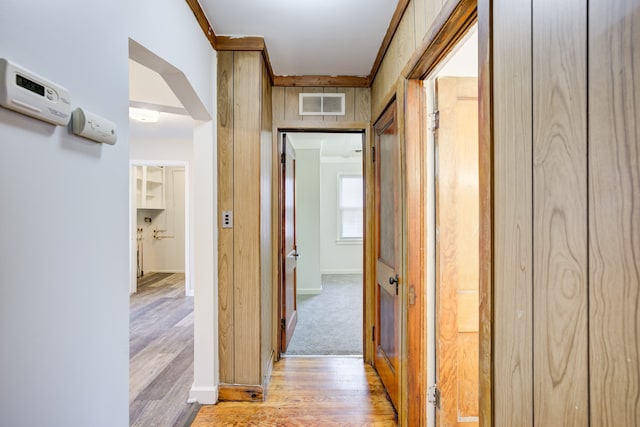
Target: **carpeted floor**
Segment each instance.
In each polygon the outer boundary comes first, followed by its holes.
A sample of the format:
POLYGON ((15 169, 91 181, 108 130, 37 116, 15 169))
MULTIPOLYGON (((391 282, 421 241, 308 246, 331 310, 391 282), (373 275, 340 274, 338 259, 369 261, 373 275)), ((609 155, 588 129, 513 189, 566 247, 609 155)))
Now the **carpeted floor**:
POLYGON ((363 280, 362 275, 322 275, 322 282, 323 291, 317 295, 297 295, 298 322, 288 349, 285 355, 362 355, 362 311, 363 307, 362 296, 363 280))

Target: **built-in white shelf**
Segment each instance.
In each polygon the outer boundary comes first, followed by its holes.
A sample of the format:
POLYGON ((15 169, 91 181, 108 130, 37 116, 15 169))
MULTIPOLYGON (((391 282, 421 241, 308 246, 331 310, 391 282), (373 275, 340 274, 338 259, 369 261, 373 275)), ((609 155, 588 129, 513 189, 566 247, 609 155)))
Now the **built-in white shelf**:
POLYGON ((144 166, 140 165, 135 167, 136 179, 136 205, 138 209, 165 209, 165 168, 160 166, 144 166))

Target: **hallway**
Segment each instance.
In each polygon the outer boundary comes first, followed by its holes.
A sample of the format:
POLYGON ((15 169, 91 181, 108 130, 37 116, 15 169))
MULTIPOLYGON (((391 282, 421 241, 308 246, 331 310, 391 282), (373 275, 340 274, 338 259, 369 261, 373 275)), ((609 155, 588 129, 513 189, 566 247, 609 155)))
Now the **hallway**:
POLYGON ((396 414, 375 371, 360 358, 350 357, 287 357, 276 363, 265 401, 261 403, 249 402, 224 402, 211 406, 203 406, 191 426, 196 427, 207 427, 224 425, 255 426, 267 427, 272 426, 397 426, 396 414))
POLYGON ((193 378, 193 297, 184 297, 184 274, 156 273, 149 273, 138 280, 138 292, 130 297, 131 312, 130 319, 130 426, 182 426, 191 418, 198 405, 186 403, 193 378))

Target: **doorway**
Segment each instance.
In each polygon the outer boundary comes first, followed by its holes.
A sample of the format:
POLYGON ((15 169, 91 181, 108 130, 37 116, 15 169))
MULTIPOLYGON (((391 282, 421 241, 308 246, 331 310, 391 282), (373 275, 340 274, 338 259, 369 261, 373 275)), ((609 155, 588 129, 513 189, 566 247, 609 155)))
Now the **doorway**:
POLYGON ((208 343, 214 332, 214 322, 206 322, 208 313, 215 315, 215 306, 206 297, 213 285, 202 278, 210 267, 193 263, 194 246, 201 253, 213 252, 215 237, 213 228, 202 221, 202 216, 213 217, 212 206, 206 204, 214 190, 205 179, 196 186, 190 177, 213 175, 213 165, 198 160, 213 151, 213 134, 210 115, 184 74, 143 46, 129 39, 130 109, 130 238, 130 287, 132 295, 130 301, 130 423, 161 425, 182 424, 199 405, 186 402, 211 402, 213 398, 204 385, 214 390, 214 384, 204 383, 196 375, 205 375, 214 380, 214 366, 198 370, 198 354, 203 354, 203 335, 208 343), (139 228, 144 247, 138 246, 139 228), (145 281, 138 289, 138 275, 145 281), (162 411, 153 410, 161 405, 162 411), (157 270, 152 276, 150 270, 157 270))
POLYGON ((429 426, 477 426, 479 422, 479 312, 480 266, 480 192, 478 114, 478 46, 477 29, 474 25, 452 51, 424 81, 427 102, 426 119, 429 124, 426 155, 428 188, 426 217, 427 231, 427 297, 428 326, 427 382, 431 387, 427 418, 429 426))
POLYGON ((293 192, 293 210, 291 214, 283 216, 284 230, 293 219, 295 224, 290 237, 283 235, 282 240, 289 243, 282 254, 284 271, 290 273, 283 277, 283 282, 294 280, 290 285, 281 287, 281 309, 285 330, 280 339, 282 356, 323 356, 328 355, 363 356, 363 312, 364 302, 363 247, 364 221, 363 132, 304 132, 288 131, 280 137, 281 142, 289 139, 291 146, 286 152, 283 175, 284 184, 292 180, 287 177, 287 167, 292 168, 293 186, 282 188, 286 209, 287 192, 293 192))

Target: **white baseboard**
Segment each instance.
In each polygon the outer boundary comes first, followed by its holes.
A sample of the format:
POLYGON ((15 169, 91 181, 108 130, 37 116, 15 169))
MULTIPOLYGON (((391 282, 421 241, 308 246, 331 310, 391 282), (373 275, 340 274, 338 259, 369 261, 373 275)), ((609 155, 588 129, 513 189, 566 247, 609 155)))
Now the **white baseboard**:
POLYGON ((322 269, 321 274, 362 274, 362 270, 361 268, 359 269, 333 269, 323 270, 322 269))
POLYGON ((321 293, 322 291, 322 287, 318 288, 302 289, 298 288, 296 291, 297 295, 317 295, 321 293))
POLYGON ((189 396, 188 403, 192 403, 196 402, 202 404, 216 404, 218 400, 218 386, 210 387, 198 387, 192 386, 189 396))
POLYGON ((152 269, 146 268, 144 269, 148 271, 148 273, 174 273, 172 274, 179 273, 185 273, 185 271, 184 270, 180 270, 162 269, 152 269))

